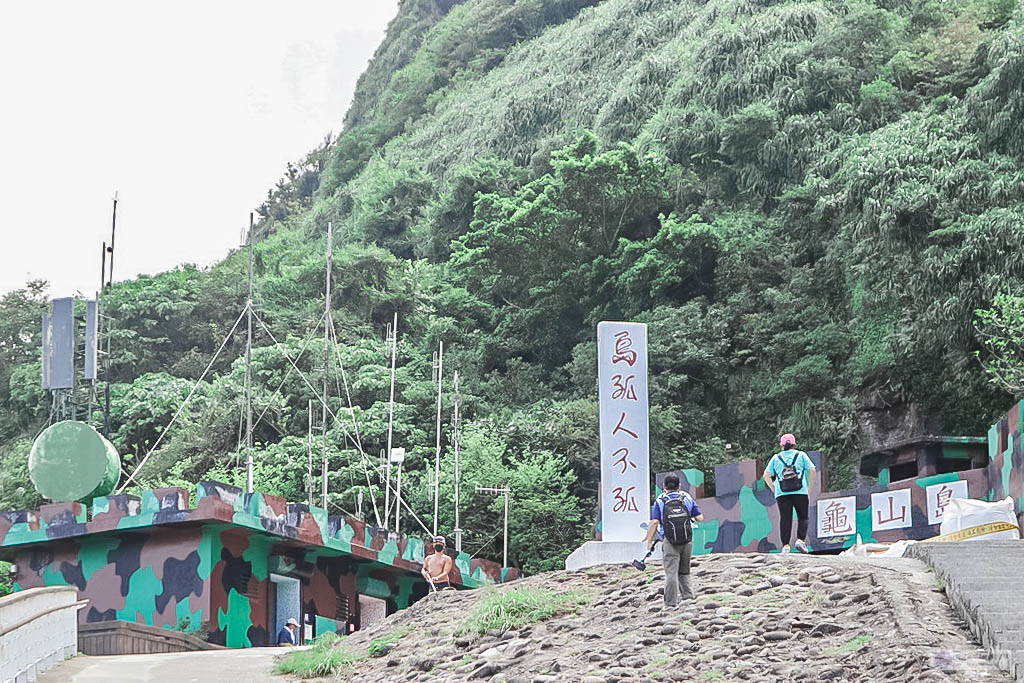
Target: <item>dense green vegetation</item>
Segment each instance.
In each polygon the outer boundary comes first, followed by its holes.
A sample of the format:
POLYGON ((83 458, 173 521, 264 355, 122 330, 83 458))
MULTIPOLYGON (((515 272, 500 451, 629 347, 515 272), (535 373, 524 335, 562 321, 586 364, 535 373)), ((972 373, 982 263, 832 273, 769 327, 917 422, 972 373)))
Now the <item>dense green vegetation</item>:
MULTIPOLYGON (((322 313, 327 223, 336 230, 332 306, 338 344, 330 375, 332 506, 352 511, 360 489, 370 497, 353 427, 372 463, 386 442, 389 359, 383 335, 396 310, 400 319, 394 443, 409 449, 402 485, 413 508, 430 527, 435 392, 430 355, 445 342, 445 416, 451 415, 451 370, 458 369, 464 416, 461 449, 464 547, 499 558, 501 501, 474 494, 475 485, 512 485, 511 561, 531 571, 553 568, 592 531, 598 476, 594 333, 600 319, 632 319, 650 324, 652 468, 708 467, 724 458, 726 440, 740 457, 766 456, 782 430, 830 453, 833 486, 848 484, 858 451, 895 432, 981 434, 1021 387, 1001 381, 1021 346, 992 345, 1002 329, 1021 331, 1019 298, 1024 281, 1024 20, 1015 0, 709 0, 406 0, 363 78, 340 135, 291 167, 260 209, 256 265, 257 348, 253 355, 258 490, 305 499, 307 404, 317 397, 290 360, 319 387, 324 362, 316 328, 322 313)), ((238 328, 172 428, 164 429, 244 307, 246 257, 238 251, 207 272, 190 267, 114 285, 104 303, 115 320, 111 436, 131 469, 160 441, 139 478, 146 487, 213 479, 241 483, 244 326, 238 328)), ((40 287, 33 285, 0 300, 0 508, 35 504, 23 465, 31 440, 50 415, 47 399, 37 387, 40 287)), ((450 501, 439 514, 443 531, 455 523, 450 501)), ((451 429, 441 467, 452 472, 451 429)), ((446 476, 441 487, 449 502, 454 483, 446 476)))

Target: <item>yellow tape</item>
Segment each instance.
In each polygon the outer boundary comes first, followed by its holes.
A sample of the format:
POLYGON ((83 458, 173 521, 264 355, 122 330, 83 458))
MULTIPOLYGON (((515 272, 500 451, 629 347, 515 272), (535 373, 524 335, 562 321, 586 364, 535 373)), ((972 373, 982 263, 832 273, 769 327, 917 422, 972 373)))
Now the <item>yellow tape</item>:
POLYGON ((991 534, 1007 531, 1019 531, 1018 525, 1007 522, 993 522, 970 527, 957 531, 923 540, 922 542, 939 542, 960 541, 991 534))

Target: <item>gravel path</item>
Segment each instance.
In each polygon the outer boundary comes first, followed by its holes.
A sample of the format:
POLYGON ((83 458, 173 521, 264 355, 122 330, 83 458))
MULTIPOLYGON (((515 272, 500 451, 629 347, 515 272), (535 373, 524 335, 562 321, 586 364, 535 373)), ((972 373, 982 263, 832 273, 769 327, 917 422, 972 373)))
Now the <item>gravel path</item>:
POLYGON ((402 634, 393 649, 382 657, 366 659, 336 679, 359 681, 451 681, 471 679, 500 682, 582 681, 586 683, 643 680, 684 681, 742 680, 747 681, 1007 681, 1006 675, 993 666, 954 617, 934 576, 918 560, 870 560, 798 555, 721 554, 696 559, 693 570, 697 601, 666 612, 662 601, 664 575, 654 563, 643 574, 630 567, 603 567, 535 576, 494 590, 514 590, 518 587, 543 586, 557 591, 586 590, 593 598, 589 607, 513 633, 493 633, 472 639, 454 634, 481 595, 481 591, 435 594, 367 630, 345 639, 344 648, 365 656, 373 639, 396 632, 402 634))

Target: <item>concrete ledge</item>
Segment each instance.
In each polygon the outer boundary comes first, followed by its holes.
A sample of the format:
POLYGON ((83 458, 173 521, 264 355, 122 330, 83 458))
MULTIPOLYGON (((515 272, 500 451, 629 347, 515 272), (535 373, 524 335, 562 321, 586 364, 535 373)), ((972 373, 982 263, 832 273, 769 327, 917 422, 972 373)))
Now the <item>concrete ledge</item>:
MULTIPOLYGON (((643 541, 627 542, 591 541, 585 543, 570 554, 566 559, 565 564, 566 570, 577 570, 605 564, 630 564, 633 560, 642 559, 647 552, 643 541)), ((654 553, 649 560, 662 560, 661 544, 658 544, 654 553)))
POLYGON ((1024 541, 967 541, 955 543, 919 543, 909 547, 906 555, 920 560, 929 566, 944 586, 951 607, 963 621, 997 666, 1005 671, 1016 681, 1024 681, 1024 661, 1018 635, 1024 631, 1024 624, 1019 607, 1024 594, 1018 580, 1020 564, 1024 558, 1024 541))
POLYGON ((223 646, 212 644, 195 636, 167 629, 136 623, 117 620, 82 624, 78 631, 78 650, 87 655, 115 655, 181 652, 224 649, 223 646))

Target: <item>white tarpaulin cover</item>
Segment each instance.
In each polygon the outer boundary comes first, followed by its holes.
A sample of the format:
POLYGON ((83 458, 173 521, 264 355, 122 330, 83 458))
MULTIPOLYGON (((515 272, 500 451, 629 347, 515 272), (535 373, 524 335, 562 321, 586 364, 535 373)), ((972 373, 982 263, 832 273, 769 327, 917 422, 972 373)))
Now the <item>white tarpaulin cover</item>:
POLYGON ((941 536, 973 527, 1002 522, 1012 524, 1014 529, 976 535, 962 540, 1018 540, 1020 536, 1012 498, 1008 497, 1003 500, 995 502, 989 502, 973 499, 951 499, 944 511, 940 528, 941 536))

